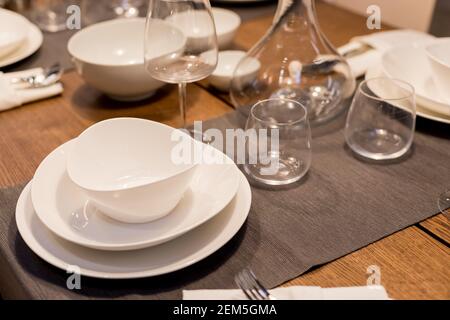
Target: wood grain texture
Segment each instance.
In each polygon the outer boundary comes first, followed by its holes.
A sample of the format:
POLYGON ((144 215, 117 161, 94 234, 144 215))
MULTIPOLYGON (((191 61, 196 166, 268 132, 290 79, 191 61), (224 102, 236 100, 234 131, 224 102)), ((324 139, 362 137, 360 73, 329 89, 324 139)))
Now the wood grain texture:
POLYGON ((381 284, 385 287, 390 297, 394 299, 450 299, 450 271, 448 267, 450 262, 450 248, 436 241, 415 227, 410 227, 330 263, 311 271, 296 279, 287 283, 286 285, 307 285, 327 287, 346 286, 365 286, 369 277, 367 270, 368 266, 379 266, 381 284))
POLYGON ((433 234, 438 237, 448 245, 450 246, 450 209, 444 214, 440 214, 427 220, 420 223, 421 226, 433 234))

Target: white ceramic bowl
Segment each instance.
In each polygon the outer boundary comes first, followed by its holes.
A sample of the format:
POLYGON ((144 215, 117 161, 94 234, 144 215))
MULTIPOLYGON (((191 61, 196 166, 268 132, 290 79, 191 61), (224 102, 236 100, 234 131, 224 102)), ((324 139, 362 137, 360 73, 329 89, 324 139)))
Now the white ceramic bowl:
POLYGON ((222 50, 230 47, 232 43, 238 29, 241 23, 240 16, 233 11, 220 8, 212 8, 212 11, 215 23, 217 36, 218 40, 219 49, 222 50))
MULTIPOLYGON (((209 46, 210 38, 211 37, 210 18, 206 11, 199 10, 201 11, 191 11, 183 12, 172 16, 167 19, 184 32, 188 42, 188 45, 194 48, 205 47, 209 46), (186 27, 191 25, 193 20, 196 21, 197 28, 193 29, 186 27)), ((226 49, 232 44, 234 37, 241 23, 240 17, 232 11, 220 8, 212 8, 212 13, 215 24, 219 49, 226 49)))
MULTIPOLYGON (((233 50, 219 52, 218 59, 218 63, 216 68, 209 78, 209 81, 213 86, 222 91, 229 91, 230 86, 233 75, 236 68, 238 64, 241 60, 247 53, 243 51, 233 50)), ((239 75, 240 79, 240 83, 246 83, 250 82, 255 79, 258 73, 261 66, 259 61, 254 58, 249 58, 247 62, 245 63, 245 67, 240 70, 239 75)))
POLYGON ((189 143, 193 148, 198 144, 185 133, 160 123, 142 119, 132 118, 115 118, 97 123, 84 131, 76 140, 68 154, 67 165, 67 172, 72 181, 84 190, 97 207, 105 214, 119 221, 131 223, 139 223, 151 221, 167 215, 178 203, 188 187, 196 167, 193 161, 180 162, 175 159, 173 153, 181 143, 173 139, 174 135, 182 135, 184 143, 189 143))
POLYGON ((450 38, 444 38, 436 41, 427 46, 426 45, 426 49, 427 55, 433 71, 433 78, 436 85, 443 98, 450 104, 450 38))
POLYGON ((6 56, 18 48, 24 41, 28 33, 30 24, 27 19, 26 19, 20 15, 8 10, 2 9, 0 7, 0 57, 6 56))
MULTIPOLYGON (((71 37, 68 44, 68 50, 73 59, 77 70, 87 83, 115 99, 125 101, 140 100, 152 95, 158 89, 165 84, 153 79, 145 69, 144 56, 144 42, 145 18, 134 18, 132 19, 117 19, 103 22, 84 28, 71 37)), ((186 40, 182 32, 166 24, 160 24, 159 28, 172 28, 173 33, 178 33, 177 41, 165 42, 166 47, 159 48, 160 52, 154 52, 153 57, 163 56, 169 53, 175 53, 183 50, 186 40)), ((164 33, 160 32, 163 38, 164 33)))

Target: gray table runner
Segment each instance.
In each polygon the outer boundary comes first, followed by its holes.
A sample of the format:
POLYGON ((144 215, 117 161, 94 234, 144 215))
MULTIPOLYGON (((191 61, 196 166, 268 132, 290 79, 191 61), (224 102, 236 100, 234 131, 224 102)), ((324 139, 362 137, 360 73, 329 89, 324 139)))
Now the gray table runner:
MULTIPOLYGON (((154 299, 181 298, 181 289, 233 288, 233 275, 244 267, 251 267, 268 286, 273 287, 298 276, 312 267, 331 261, 438 213, 436 201, 439 194, 450 186, 450 140, 448 127, 429 122, 420 122, 418 126, 422 133, 416 133, 414 147, 410 155, 402 161, 383 165, 364 162, 356 159, 345 146, 341 127, 343 116, 328 125, 313 131, 313 164, 307 177, 301 182, 284 189, 264 189, 252 187, 253 201, 248 220, 239 232, 228 244, 206 259, 186 269, 167 275, 151 278, 132 280, 101 280, 82 277, 82 290, 69 291, 65 286, 67 274, 47 264, 27 248, 17 231, 14 215, 16 201, 23 186, 1 190, 0 198, 0 287, 5 297, 11 296, 41 298, 137 298, 154 299), (439 132, 448 136, 438 136, 439 132)), ((207 122, 204 127, 216 127, 221 129, 241 126, 244 118, 235 112, 224 117, 207 122)), ((362 266, 362 273, 367 266, 362 266)))

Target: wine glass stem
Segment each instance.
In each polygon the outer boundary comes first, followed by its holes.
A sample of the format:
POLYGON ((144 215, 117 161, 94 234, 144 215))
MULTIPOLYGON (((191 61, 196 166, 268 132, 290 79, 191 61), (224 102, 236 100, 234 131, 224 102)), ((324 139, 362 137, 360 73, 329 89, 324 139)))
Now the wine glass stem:
POLYGON ((182 82, 178 84, 179 98, 179 102, 180 112, 182 124, 182 128, 185 128, 186 126, 186 83, 184 82, 182 82))

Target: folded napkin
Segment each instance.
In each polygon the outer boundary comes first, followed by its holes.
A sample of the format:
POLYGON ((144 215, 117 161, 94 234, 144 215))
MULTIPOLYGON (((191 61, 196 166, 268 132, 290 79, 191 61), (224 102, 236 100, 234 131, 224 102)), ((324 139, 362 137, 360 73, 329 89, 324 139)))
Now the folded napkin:
POLYGON ((10 81, 14 78, 31 76, 32 75, 42 73, 42 69, 40 68, 30 69, 30 70, 8 73, 4 73, 0 72, 0 111, 9 109, 20 106, 27 103, 39 100, 60 94, 63 90, 63 87, 61 83, 56 83, 47 87, 37 88, 23 88, 23 84, 14 84, 10 81))
MULTIPOLYGON (((273 296, 280 300, 388 300, 389 298, 383 286, 350 287, 340 288, 325 288, 310 286, 290 286, 292 287, 278 288, 269 291, 273 296)), ((241 290, 236 289, 234 290, 183 290, 183 300, 247 300, 241 290)))
POLYGON ((414 43, 420 44, 435 39, 434 36, 422 32, 411 30, 394 30, 392 31, 383 31, 364 36, 359 36, 354 38, 347 44, 339 48, 338 51, 341 55, 345 56, 355 77, 363 76, 368 69, 368 68, 375 64, 383 52, 395 46, 414 43))

